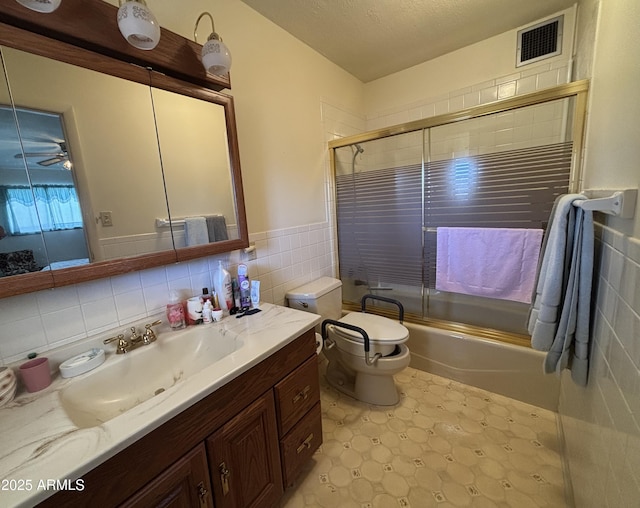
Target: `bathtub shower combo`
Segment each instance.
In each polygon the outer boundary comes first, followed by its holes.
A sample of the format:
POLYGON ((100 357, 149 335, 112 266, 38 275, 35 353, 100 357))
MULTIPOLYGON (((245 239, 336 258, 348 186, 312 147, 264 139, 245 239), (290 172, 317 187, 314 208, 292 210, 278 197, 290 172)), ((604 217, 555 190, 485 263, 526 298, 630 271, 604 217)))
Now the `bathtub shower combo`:
MULTIPOLYGON (((556 409, 558 381, 554 376, 544 377, 541 366, 544 355, 529 348, 526 321, 530 303, 437 290, 437 240, 439 228, 490 228, 545 229, 556 197, 577 189, 587 87, 585 82, 577 82, 465 110, 331 141, 329 147, 335 182, 339 272, 343 285, 343 303, 347 309, 359 306, 362 296, 369 293, 396 299, 405 306, 412 366, 551 409, 556 409)), ((383 303, 374 304, 381 313, 393 312, 383 303)), ((463 253, 473 258, 476 252, 463 253)))

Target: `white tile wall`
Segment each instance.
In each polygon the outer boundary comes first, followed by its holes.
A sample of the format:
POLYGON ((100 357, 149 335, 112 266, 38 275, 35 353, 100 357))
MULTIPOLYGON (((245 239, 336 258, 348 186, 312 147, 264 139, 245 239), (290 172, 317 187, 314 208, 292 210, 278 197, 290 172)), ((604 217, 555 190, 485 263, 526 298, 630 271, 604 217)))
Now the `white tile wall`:
POLYGON ((589 382, 586 388, 579 388, 571 382, 570 376, 565 376, 562 381, 559 413, 565 440, 565 457, 569 466, 576 505, 582 508, 637 506, 640 498, 640 240, 623 234, 608 227, 598 225, 597 231, 599 239, 597 249, 600 259, 596 274, 596 299, 589 382))
POLYGON ((468 107, 475 106, 514 96, 536 91, 566 83, 570 80, 569 63, 565 61, 558 61, 530 67, 525 67, 519 72, 467 87, 449 92, 446 96, 432 97, 393 109, 371 113, 367 115, 365 130, 374 130, 410 121, 461 110, 468 107))
MULTIPOLYGON (((509 112, 432 129, 430 134, 431 160, 440 160, 530 147, 561 142, 565 140, 566 108, 561 101, 528 107, 516 112, 509 112)), ((451 92, 445 96, 432 98, 368 116, 366 122, 362 122, 357 116, 328 105, 322 105, 326 108, 325 129, 329 140, 356 134, 364 130, 373 130, 446 113, 566 83, 568 78, 567 63, 557 62, 528 68, 519 72, 451 92)), ((378 140, 373 143, 362 143, 366 151, 356 157, 356 171, 374 170, 395 165, 416 164, 421 162, 423 141, 421 132, 414 132, 378 140)), ((353 152, 346 147, 336 151, 336 165, 338 173, 351 171, 353 152)))
MULTIPOLYGON (((0 363, 10 363, 25 358, 29 352, 40 352, 121 327, 126 328, 127 324, 164 312, 171 290, 178 290, 184 298, 200 293, 203 287, 211 288, 213 272, 221 259, 234 277, 237 273, 237 265, 243 261, 244 252, 236 251, 229 254, 179 263, 90 282, 6 298, 0 302, 0 363)), ((286 291, 321 276, 334 275, 333 262, 335 251, 329 222, 249 235, 250 241, 256 244, 257 259, 247 262, 250 278, 261 281, 261 301, 284 305, 286 291)))

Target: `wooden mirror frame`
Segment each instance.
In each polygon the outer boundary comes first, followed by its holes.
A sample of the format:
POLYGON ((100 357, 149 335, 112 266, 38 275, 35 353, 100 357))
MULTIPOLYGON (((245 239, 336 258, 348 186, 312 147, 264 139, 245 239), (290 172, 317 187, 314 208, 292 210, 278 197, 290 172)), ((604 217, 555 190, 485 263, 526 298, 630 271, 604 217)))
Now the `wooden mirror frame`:
POLYGON ((107 261, 100 261, 81 266, 41 272, 34 272, 0 278, 0 298, 93 280, 245 248, 249 245, 233 97, 218 92, 231 86, 228 76, 223 77, 207 75, 200 61, 200 45, 163 28, 159 45, 152 51, 136 50, 124 40, 117 27, 117 8, 100 0, 64 0, 59 8, 51 14, 35 13, 13 1, 4 3, 0 8, 0 45, 10 47, 147 85, 150 73, 153 87, 220 104, 224 107, 239 238, 230 240, 107 261))

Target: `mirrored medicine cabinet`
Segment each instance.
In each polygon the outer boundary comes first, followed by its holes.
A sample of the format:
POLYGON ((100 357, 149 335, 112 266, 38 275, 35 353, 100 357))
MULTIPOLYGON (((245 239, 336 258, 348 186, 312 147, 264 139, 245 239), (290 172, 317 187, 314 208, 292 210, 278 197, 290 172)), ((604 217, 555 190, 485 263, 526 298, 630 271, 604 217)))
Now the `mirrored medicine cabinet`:
MULTIPOLYGON (((86 281, 247 247, 248 243, 233 98, 212 88, 196 73, 193 79, 185 80, 138 65, 132 65, 126 55, 115 58, 52 37, 6 23, 6 10, 15 10, 15 6, 0 8, 0 54, 3 72, 0 78, 0 255, 0 297, 86 281)), ((168 32, 179 44, 175 51, 194 51, 194 44, 168 32)), ((71 0, 72 8, 81 9, 83 4, 71 0)))

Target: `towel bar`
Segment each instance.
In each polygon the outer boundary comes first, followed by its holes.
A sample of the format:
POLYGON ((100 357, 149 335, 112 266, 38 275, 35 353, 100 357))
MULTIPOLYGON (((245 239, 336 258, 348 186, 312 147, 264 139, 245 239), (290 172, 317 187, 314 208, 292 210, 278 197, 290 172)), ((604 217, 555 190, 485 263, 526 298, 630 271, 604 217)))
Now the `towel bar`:
POLYGON ((575 201, 574 205, 586 210, 597 211, 622 218, 629 219, 634 217, 638 189, 611 190, 603 189, 594 189, 592 190, 585 190, 581 192, 588 199, 581 201, 575 201))
MULTIPOLYGON (((155 223, 155 228, 169 227, 170 225, 177 226, 184 226, 185 218, 165 219, 160 218, 156 218, 155 223)), ((217 217, 222 217, 222 214, 218 214, 216 215, 210 215, 217 217)))

